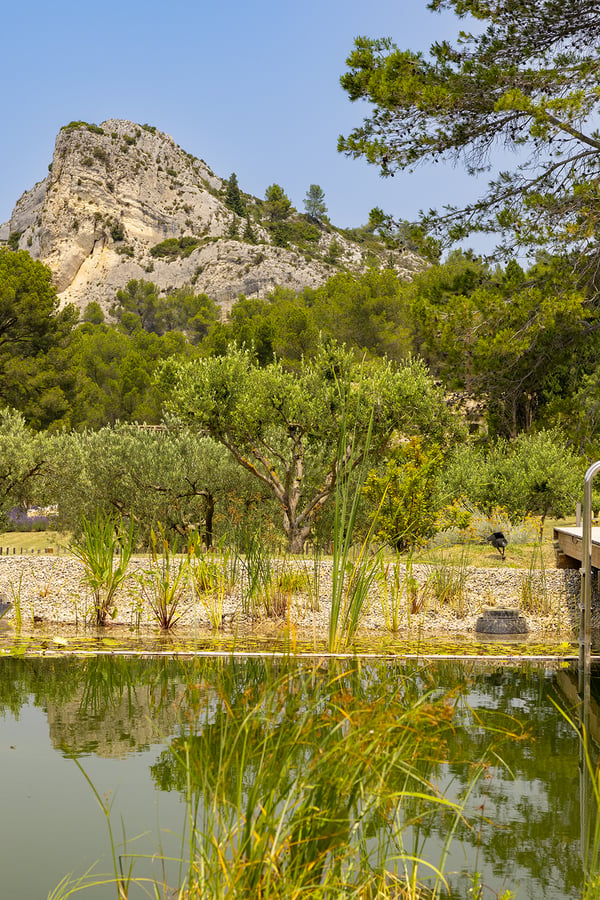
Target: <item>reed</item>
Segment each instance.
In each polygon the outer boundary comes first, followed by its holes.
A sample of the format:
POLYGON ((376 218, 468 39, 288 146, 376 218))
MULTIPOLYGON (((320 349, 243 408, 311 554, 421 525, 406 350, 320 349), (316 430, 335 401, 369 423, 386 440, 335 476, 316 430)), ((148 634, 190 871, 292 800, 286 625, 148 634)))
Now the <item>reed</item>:
POLYGON ((449 606, 459 618, 465 617, 467 610, 466 595, 469 561, 466 551, 462 548, 460 558, 456 564, 450 563, 442 556, 439 561, 429 566, 428 574, 425 589, 429 597, 436 603, 449 606))
POLYGON ((361 497, 368 470, 368 457, 372 433, 372 417, 369 424, 362 454, 357 449, 356 435, 347 432, 347 416, 342 421, 338 446, 337 470, 339 474, 336 482, 333 549, 332 592, 328 636, 328 648, 330 652, 336 652, 349 646, 355 637, 363 617, 367 613, 369 591, 376 578, 380 563, 380 554, 371 554, 371 543, 378 516, 374 514, 366 537, 359 543, 357 551, 353 545, 361 497))
POLYGON ((179 554, 176 540, 169 541, 162 527, 158 525, 158 533, 151 529, 150 541, 149 564, 142 572, 139 578, 140 587, 161 630, 166 631, 172 629, 181 617, 180 607, 188 588, 190 576, 190 553, 179 554))
POLYGON ((547 584, 545 565, 541 542, 538 542, 534 547, 530 557, 528 570, 520 575, 520 606, 523 611, 538 614, 547 615, 551 608, 551 600, 547 584))
POLYGON ((84 579, 92 593, 92 611, 95 623, 100 626, 105 625, 109 613, 116 616, 115 596, 120 586, 126 577, 129 563, 134 546, 134 534, 132 525, 127 528, 114 518, 97 515, 93 520, 83 519, 83 537, 71 542, 70 551, 83 565, 84 579))
MULTIPOLYGON (((473 789, 502 740, 515 738, 495 728, 486 741, 486 760, 470 760, 471 778, 456 800, 450 800, 435 782, 448 783, 440 769, 448 759, 449 737, 465 714, 456 695, 422 690, 428 674, 385 663, 371 665, 366 673, 360 663, 322 662, 307 666, 251 660, 220 665, 198 659, 187 668, 186 709, 178 733, 151 768, 160 789, 180 792, 186 802, 179 859, 161 859, 160 853, 136 858, 126 845, 121 853, 110 819, 110 808, 81 769, 106 819, 111 847, 114 886, 119 900, 143 895, 194 900, 209 898, 293 900, 341 897, 420 900, 448 897, 449 889, 444 872, 453 843, 460 840, 460 830, 471 827, 464 812, 473 789), (154 879, 134 875, 134 864, 155 860, 162 874, 154 879), (426 845, 432 829, 446 834, 441 845, 426 845)), ((79 879, 65 880, 51 897, 62 900, 86 886, 79 879)))
POLYGON ((245 530, 239 535, 240 541, 236 548, 237 561, 234 568, 240 568, 244 576, 240 581, 242 588, 241 608, 243 613, 253 619, 260 618, 265 596, 272 581, 273 573, 270 553, 260 535, 253 531, 245 530))
POLYGON ((201 553, 197 546, 193 546, 191 556, 191 580, 197 601, 201 604, 209 619, 211 626, 215 631, 223 627, 223 614, 225 597, 232 587, 232 582, 230 574, 229 551, 220 549, 217 556, 201 553))
POLYGON ((421 610, 421 602, 419 598, 419 584, 413 574, 412 552, 403 563, 398 553, 393 562, 381 559, 378 581, 380 588, 380 598, 386 629, 393 634, 397 634, 405 612, 407 624, 410 628, 412 616, 421 610))
POLYGON ((23 574, 21 571, 18 583, 16 586, 11 580, 10 586, 12 601, 14 607, 15 623, 17 630, 20 630, 22 626, 22 586, 23 574))

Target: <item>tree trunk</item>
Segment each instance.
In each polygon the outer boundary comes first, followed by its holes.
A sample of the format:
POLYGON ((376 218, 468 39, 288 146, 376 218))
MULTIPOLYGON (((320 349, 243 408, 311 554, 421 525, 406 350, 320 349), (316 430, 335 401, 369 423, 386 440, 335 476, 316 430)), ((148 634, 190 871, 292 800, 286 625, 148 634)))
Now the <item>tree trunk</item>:
POLYGON ((215 496, 208 492, 206 496, 204 537, 204 542, 207 549, 212 548, 213 536, 213 524, 215 508, 215 496))
POLYGON ((310 534, 311 526, 310 522, 300 525, 294 521, 290 521, 284 515, 284 528, 288 541, 288 552, 292 554, 303 554, 304 550, 304 546, 310 534))

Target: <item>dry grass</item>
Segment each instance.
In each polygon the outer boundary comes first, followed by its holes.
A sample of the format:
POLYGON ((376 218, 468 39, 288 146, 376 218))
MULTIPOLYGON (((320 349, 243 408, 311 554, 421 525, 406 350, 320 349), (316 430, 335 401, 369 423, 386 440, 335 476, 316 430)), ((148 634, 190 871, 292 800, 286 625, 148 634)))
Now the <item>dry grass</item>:
POLYGON ((18 555, 21 549, 25 552, 39 551, 43 552, 48 548, 52 548, 55 552, 59 547, 62 553, 69 544, 71 535, 55 531, 42 531, 20 532, 16 531, 14 532, 7 532, 0 534, 0 546, 4 554, 9 547, 11 555, 14 547, 18 555))
MULTIPOLYGON (((525 543, 513 543, 509 542, 504 559, 490 544, 473 542, 451 544, 447 546, 438 546, 427 548, 413 555, 413 563, 437 564, 443 559, 445 564, 463 566, 467 556, 467 565, 472 567, 491 568, 512 568, 529 570, 536 559, 539 566, 540 554, 540 545, 536 540, 525 543)), ((544 568, 555 569, 555 556, 553 542, 553 528, 571 526, 575 524, 575 518, 566 520, 546 520, 541 548, 544 568)))

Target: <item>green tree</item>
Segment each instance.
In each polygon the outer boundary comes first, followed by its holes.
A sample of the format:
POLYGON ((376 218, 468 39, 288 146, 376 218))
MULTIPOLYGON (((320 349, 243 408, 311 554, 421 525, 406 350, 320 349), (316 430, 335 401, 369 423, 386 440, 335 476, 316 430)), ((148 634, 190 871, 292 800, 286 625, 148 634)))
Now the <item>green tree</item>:
POLYGON ((272 223, 277 223, 285 220, 289 217, 293 210, 291 201, 280 185, 274 183, 267 188, 265 194, 265 213, 268 220, 272 223))
POLYGON ((341 342, 374 356, 386 356, 395 360, 405 359, 410 353, 412 344, 410 310, 401 290, 401 284, 395 272, 389 269, 381 271, 370 269, 359 277, 348 273, 341 273, 331 278, 314 293, 312 301, 312 312, 317 328, 341 342))
POLYGON ((440 490, 446 496, 457 499, 465 499, 488 514, 496 507, 503 507, 513 521, 518 521, 529 515, 539 515, 542 529, 546 516, 564 517, 573 514, 577 500, 581 497, 583 477, 586 466, 585 460, 574 451, 559 430, 550 430, 529 434, 520 434, 514 441, 498 440, 486 448, 465 445, 454 449, 440 475, 440 490))
POLYGON ((2 408, 0 412, 0 516, 13 506, 26 507, 46 498, 44 491, 44 479, 52 456, 50 440, 45 433, 37 433, 28 427, 22 414, 12 409, 2 408))
POLYGON ((59 507, 62 527, 78 532, 84 519, 92 520, 97 516, 116 516, 134 522, 139 539, 144 542, 149 539, 151 529, 164 528, 168 534, 184 537, 195 531, 199 532, 207 546, 211 546, 216 527, 223 533, 234 516, 234 510, 244 506, 253 483, 232 459, 224 448, 209 438, 189 429, 163 427, 157 430, 122 423, 92 431, 72 432, 55 437, 52 472, 48 480, 59 507))
POLYGON ((285 370, 277 360, 260 369, 247 350, 231 348, 224 357, 201 359, 187 365, 174 361, 162 365, 161 384, 171 397, 171 407, 184 421, 194 424, 228 449, 238 463, 260 481, 279 505, 290 552, 301 552, 315 519, 335 489, 338 479, 346 476, 357 455, 351 453, 351 442, 339 449, 341 433, 352 435, 355 452, 368 449, 375 459, 382 454, 396 432, 434 434, 448 438, 452 421, 442 394, 419 361, 411 362, 396 370, 384 362, 362 367, 356 364, 351 353, 335 345, 322 346, 313 360, 303 360, 296 374, 285 370), (363 446, 372 420, 372 439, 370 448, 363 446))
POLYGON ((327 219, 327 207, 325 203, 325 196, 324 192, 320 186, 316 184, 311 184, 305 196, 304 203, 305 210, 308 215, 320 221, 327 219))
POLYGON ((39 262, 35 261, 24 251, 12 251, 0 248, 0 401, 21 411, 28 422, 37 428, 68 422, 69 409, 77 377, 69 359, 69 345, 73 329, 78 319, 78 311, 70 305, 60 309, 50 270, 39 262))
POLYGON ((92 301, 86 305, 82 318, 84 322, 96 325, 104 323, 105 319, 104 313, 99 303, 92 301))
POLYGON ((369 501, 377 537, 399 552, 424 544, 436 533, 438 517, 441 511, 441 503, 437 500, 435 487, 443 461, 443 455, 439 447, 424 448, 421 438, 415 437, 387 456, 382 469, 370 471, 362 490, 369 501))
POLYGON ((76 329, 72 343, 72 361, 78 372, 77 389, 70 414, 72 427, 88 427, 97 428, 120 421, 137 421, 155 424, 162 419, 162 397, 153 379, 155 369, 159 361, 172 355, 186 357, 195 351, 181 333, 170 332, 163 336, 137 329, 131 336, 111 326, 85 324, 76 329))
POLYGON ((143 279, 132 279, 126 285, 124 289, 118 290, 114 302, 111 307, 111 312, 117 321, 120 327, 125 333, 132 334, 141 329, 148 331, 156 331, 157 325, 156 320, 159 303, 159 289, 154 283, 143 279))
POLYGON ((515 437, 520 430, 529 430, 536 424, 552 424, 557 409, 567 403, 583 374, 595 365, 598 343, 598 315, 585 296, 553 261, 538 263, 526 273, 513 261, 504 270, 492 270, 475 257, 456 252, 443 265, 431 267, 400 289, 412 325, 414 350, 422 355, 434 374, 452 389, 465 390, 485 401, 490 425, 496 434, 515 437))
POLYGON ((236 174, 232 173, 229 179, 226 183, 225 198, 225 204, 235 213, 241 217, 245 216, 246 210, 239 187, 236 174))
POLYGON ((379 166, 384 176, 426 162, 441 163, 463 161, 469 173, 478 175, 488 170, 495 146, 515 153, 515 166, 492 181, 487 190, 474 204, 425 217, 435 222, 453 241, 475 231, 505 233, 502 248, 548 246, 561 250, 576 248, 588 259, 597 255, 600 206, 597 188, 600 139, 596 127, 600 98, 597 87, 600 22, 594 0, 500 0, 491 4, 475 0, 430 0, 430 10, 452 10, 462 19, 472 16, 477 21, 471 30, 467 21, 456 44, 444 41, 432 45, 428 55, 400 49, 389 39, 357 38, 340 81, 352 101, 363 99, 372 104, 373 113, 337 145, 340 151, 379 166))

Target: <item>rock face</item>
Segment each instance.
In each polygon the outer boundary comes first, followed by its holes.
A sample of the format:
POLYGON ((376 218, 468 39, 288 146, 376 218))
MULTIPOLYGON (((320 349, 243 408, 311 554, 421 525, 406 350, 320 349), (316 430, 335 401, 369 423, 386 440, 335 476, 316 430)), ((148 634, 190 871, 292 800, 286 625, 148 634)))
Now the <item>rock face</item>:
POLYGON ((263 296, 278 284, 295 290, 318 286, 341 269, 363 271, 374 253, 408 279, 425 265, 414 253, 362 246, 328 224, 311 221, 305 216, 293 215, 290 220, 294 232, 282 247, 268 223, 262 201, 242 194, 247 213, 246 217, 237 216, 225 203, 226 183, 212 172, 206 163, 183 151, 169 136, 152 127, 111 119, 99 126, 78 122, 64 127, 57 136, 53 160, 48 176, 19 198, 9 222, 0 227, 0 240, 27 251, 52 269, 62 303, 71 302, 83 309, 92 300, 108 310, 117 290, 133 279, 149 279, 165 290, 192 283, 197 294, 204 292, 227 308, 240 293, 263 296), (170 238, 171 244, 162 249, 156 247, 170 238))

